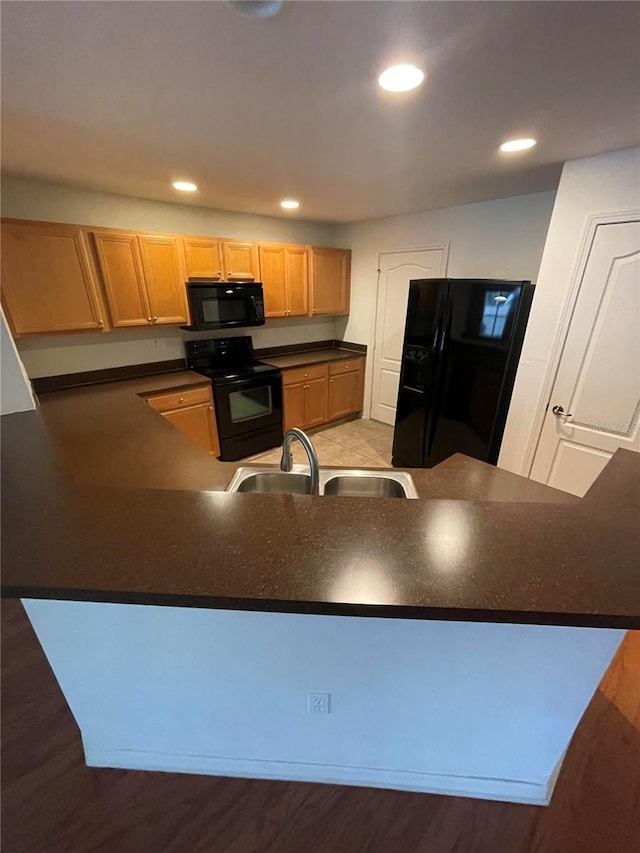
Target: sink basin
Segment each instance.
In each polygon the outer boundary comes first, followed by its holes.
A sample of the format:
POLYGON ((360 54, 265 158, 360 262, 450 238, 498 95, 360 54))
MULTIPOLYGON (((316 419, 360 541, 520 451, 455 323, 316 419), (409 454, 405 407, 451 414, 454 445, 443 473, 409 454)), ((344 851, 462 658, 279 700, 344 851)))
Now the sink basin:
POLYGON ((406 498, 407 494, 402 484, 395 479, 384 477, 363 475, 359 476, 342 475, 334 476, 327 480, 324 486, 323 494, 329 496, 406 498))
MULTIPOLYGON (((417 499, 418 495, 411 477, 407 472, 394 470, 335 469, 319 471, 319 494, 334 497, 363 497, 402 498, 417 499)), ((291 473, 277 470, 269 470, 262 466, 248 466, 238 468, 226 490, 230 492, 303 495, 310 493, 310 479, 307 466, 295 464, 291 473)))
POLYGON ((297 473, 271 472, 252 473, 242 479, 235 489, 227 489, 233 491, 272 494, 310 494, 310 487, 311 481, 308 475, 297 473))

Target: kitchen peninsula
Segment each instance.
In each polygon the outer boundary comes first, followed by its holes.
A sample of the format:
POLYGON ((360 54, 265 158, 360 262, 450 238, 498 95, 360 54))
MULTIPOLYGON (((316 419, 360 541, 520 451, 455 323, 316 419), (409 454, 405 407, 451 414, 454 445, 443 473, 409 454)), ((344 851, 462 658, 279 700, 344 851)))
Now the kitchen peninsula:
POLYGON ((192 373, 177 372, 43 394, 39 410, 3 416, 3 596, 20 597, 79 725, 89 765, 338 782, 547 803, 564 750, 625 629, 640 628, 640 569, 638 562, 640 455, 619 451, 582 501, 464 457, 454 457, 433 470, 412 471, 421 501, 225 493, 237 464, 218 464, 147 405, 142 397, 203 381, 192 373), (325 716, 308 712, 308 693, 330 694, 325 716))

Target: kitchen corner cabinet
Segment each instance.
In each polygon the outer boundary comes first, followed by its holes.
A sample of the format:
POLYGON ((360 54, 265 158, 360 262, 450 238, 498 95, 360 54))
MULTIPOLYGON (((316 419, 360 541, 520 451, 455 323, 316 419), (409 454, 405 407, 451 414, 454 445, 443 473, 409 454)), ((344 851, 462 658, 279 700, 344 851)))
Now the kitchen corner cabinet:
POLYGON ((350 281, 350 270, 351 254, 350 250, 335 248, 312 247, 310 251, 310 268, 311 314, 341 315, 349 313, 350 281))
POLYGON ((101 331, 106 329, 104 308, 95 277, 86 236, 78 226, 51 223, 5 220, 2 224, 2 302, 10 326, 15 336, 62 332, 101 331))
POLYGON ((264 287, 265 310, 266 317, 306 316, 309 312, 308 252, 305 246, 279 244, 258 244, 260 279, 264 287))
POLYGON ((224 277, 222 258, 222 246, 220 241, 203 238, 184 237, 183 243, 186 270, 188 278, 208 278, 221 281, 224 277))
POLYGON ((230 242, 224 241, 222 245, 224 271, 227 280, 259 280, 259 261, 257 244, 249 242, 230 242))
POLYGON ((150 235, 111 231, 93 231, 93 237, 96 254, 113 326, 118 327, 172 324, 187 324, 189 320, 183 270, 178 251, 178 238, 168 235, 150 235))
POLYGON ((189 438, 208 452, 216 456, 220 456, 220 448, 212 396, 211 387, 202 387, 150 396, 146 398, 148 404, 189 438))

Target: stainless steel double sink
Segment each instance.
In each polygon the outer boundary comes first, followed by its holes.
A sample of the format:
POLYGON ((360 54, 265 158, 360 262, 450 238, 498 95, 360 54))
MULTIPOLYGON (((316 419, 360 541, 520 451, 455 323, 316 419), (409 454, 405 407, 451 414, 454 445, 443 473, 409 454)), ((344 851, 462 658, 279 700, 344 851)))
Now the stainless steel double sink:
MULTIPOLYGON (((330 496, 400 498, 416 499, 419 497, 412 478, 407 472, 390 470, 332 469, 319 471, 319 495, 330 496)), ((305 466, 295 464, 291 472, 271 471, 259 466, 247 466, 238 468, 227 488, 229 492, 302 495, 310 494, 311 479, 305 466)))

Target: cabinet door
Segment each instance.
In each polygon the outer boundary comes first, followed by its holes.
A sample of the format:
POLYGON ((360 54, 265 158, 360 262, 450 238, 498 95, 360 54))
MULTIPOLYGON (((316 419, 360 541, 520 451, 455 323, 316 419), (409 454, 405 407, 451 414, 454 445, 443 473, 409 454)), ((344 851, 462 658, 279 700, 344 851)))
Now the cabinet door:
POLYGON ((203 404, 166 412, 162 415, 193 441, 209 452, 220 451, 214 445, 212 433, 212 410, 210 404, 203 404))
POLYGON ((221 246, 219 241, 188 237, 183 240, 187 277, 205 277, 219 280, 223 278, 223 271, 221 246))
POLYGON ((9 221, 2 224, 2 299, 9 323, 15 335, 92 330, 104 329, 104 314, 85 235, 77 226, 43 223, 17 223, 9 221))
POLYGON ((328 392, 328 383, 326 378, 311 380, 306 383, 305 408, 305 426, 310 427, 319 425, 327 422, 328 392))
POLYGON ((265 317, 283 317, 288 314, 287 303, 285 261, 285 247, 277 244, 261 244, 258 248, 259 253, 260 275, 264 290, 265 312, 265 317))
POLYGON ((284 425, 285 431, 294 427, 298 427, 302 428, 306 426, 305 399, 306 391, 306 387, 305 383, 300 383, 283 387, 284 425))
POLYGON ((308 264, 308 252, 305 246, 285 246, 284 250, 287 297, 287 316, 296 316, 309 315, 309 287, 308 264))
POLYGON ((360 378, 360 370, 331 376, 329 380, 328 407, 328 420, 334 420, 356 412, 361 409, 360 378))
POLYGON ((95 249, 113 327, 122 327, 148 325, 151 321, 151 314, 147 297, 137 238, 134 234, 122 234, 107 232, 92 232, 95 249))
POLYGON ((180 324, 189 322, 186 296, 186 287, 178 254, 177 237, 141 235, 138 238, 152 322, 158 324, 180 324))
POLYGON ((350 260, 350 250, 327 248, 311 248, 311 295, 312 301, 311 314, 320 314, 339 315, 349 313, 349 294, 350 260))
POLYGON ((224 267, 226 278, 232 280, 258 280, 259 268, 258 253, 256 244, 248 242, 224 242, 223 249, 224 267))

